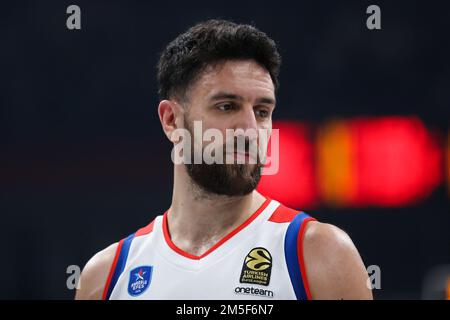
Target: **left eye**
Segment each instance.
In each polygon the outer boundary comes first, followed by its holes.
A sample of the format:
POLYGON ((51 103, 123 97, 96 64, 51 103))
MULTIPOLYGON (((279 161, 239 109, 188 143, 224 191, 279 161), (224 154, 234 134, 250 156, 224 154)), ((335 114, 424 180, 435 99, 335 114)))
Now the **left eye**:
POLYGON ((263 109, 259 109, 254 112, 258 115, 257 116, 264 118, 268 117, 269 116, 269 112, 267 110, 263 109))

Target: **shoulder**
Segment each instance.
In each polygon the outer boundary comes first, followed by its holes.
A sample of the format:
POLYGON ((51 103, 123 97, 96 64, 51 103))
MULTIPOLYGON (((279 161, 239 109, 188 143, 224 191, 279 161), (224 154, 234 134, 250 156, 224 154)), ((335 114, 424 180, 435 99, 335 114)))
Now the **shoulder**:
POLYGON ((313 299, 372 299, 372 294, 368 285, 368 275, 365 267, 357 249, 348 234, 339 228, 333 225, 314 221, 310 221, 305 231, 303 241, 303 251, 308 281, 313 299))
POLYGON ((348 234, 339 228, 331 224, 323 223, 316 221, 310 221, 305 231, 304 238, 304 245, 315 249, 324 250, 331 249, 331 248, 345 251, 354 249, 353 243, 348 234))
POLYGON ((119 243, 115 243, 97 253, 88 261, 83 270, 79 282, 79 288, 76 293, 75 300, 98 300, 102 299, 105 286, 119 246, 119 243))
POLYGON ((131 243, 135 238, 144 237, 152 233, 154 226, 155 218, 150 223, 122 240, 111 245, 95 254, 86 264, 82 272, 79 282, 79 288, 76 293, 75 299, 80 300, 96 300, 103 299, 105 287, 109 282, 113 265, 117 262, 116 260, 119 256, 119 252, 129 251, 131 243))

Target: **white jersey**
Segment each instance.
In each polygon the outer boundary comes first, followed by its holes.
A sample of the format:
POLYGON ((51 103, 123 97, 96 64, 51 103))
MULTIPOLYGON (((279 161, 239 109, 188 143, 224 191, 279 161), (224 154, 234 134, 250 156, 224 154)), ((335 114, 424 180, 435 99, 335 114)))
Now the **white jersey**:
POLYGON ((195 256, 181 250, 171 241, 167 225, 167 212, 157 217, 147 226, 119 242, 116 253, 103 294, 103 299, 190 299, 207 300, 218 299, 225 300, 248 299, 310 299, 303 258, 302 240, 306 224, 313 219, 303 212, 287 208, 276 201, 267 198, 260 208, 242 224, 206 252, 200 256, 195 256))

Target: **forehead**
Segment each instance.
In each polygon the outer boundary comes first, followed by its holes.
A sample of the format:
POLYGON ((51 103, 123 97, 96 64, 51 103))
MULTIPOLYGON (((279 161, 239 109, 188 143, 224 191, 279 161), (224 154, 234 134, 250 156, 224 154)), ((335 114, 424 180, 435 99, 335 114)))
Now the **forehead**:
POLYGON ((274 85, 269 72, 253 60, 228 60, 219 64, 207 67, 200 77, 193 85, 190 92, 192 98, 206 98, 220 91, 225 91, 243 96, 247 100, 254 100, 262 96, 274 98, 274 85))

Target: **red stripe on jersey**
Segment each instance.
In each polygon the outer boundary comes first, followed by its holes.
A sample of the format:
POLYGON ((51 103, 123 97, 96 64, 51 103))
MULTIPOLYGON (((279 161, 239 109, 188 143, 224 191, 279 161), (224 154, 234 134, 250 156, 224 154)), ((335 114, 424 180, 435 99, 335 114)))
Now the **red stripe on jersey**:
POLYGON ((303 239, 307 224, 311 221, 316 221, 316 219, 315 219, 311 217, 305 219, 302 223, 298 236, 297 241, 297 246, 298 256, 301 273, 302 278, 305 291, 307 295, 308 300, 312 300, 312 296, 310 290, 308 281, 307 277, 306 268, 304 260, 303 249, 303 239))
POLYGON ((115 270, 124 240, 122 239, 119 243, 116 250, 114 259, 110 269, 109 273, 104 289, 102 297, 103 300, 106 300, 107 295, 110 284, 115 270))
POLYGON ((137 237, 145 235, 151 233, 153 231, 154 223, 154 219, 151 223, 144 227, 140 229, 135 233, 135 237, 137 237))
POLYGON ((299 212, 299 210, 295 210, 287 207, 281 204, 280 204, 278 208, 276 209, 268 220, 272 222, 278 223, 282 223, 291 222, 299 212))
POLYGON ((166 242, 172 250, 185 257, 190 259, 197 260, 203 258, 215 250, 232 237, 243 229, 259 216, 260 213, 268 206, 271 201, 270 197, 266 199, 263 204, 244 222, 223 238, 213 246, 200 256, 193 255, 186 252, 179 248, 172 242, 170 234, 168 229, 167 216, 167 210, 163 217, 163 232, 166 242))

